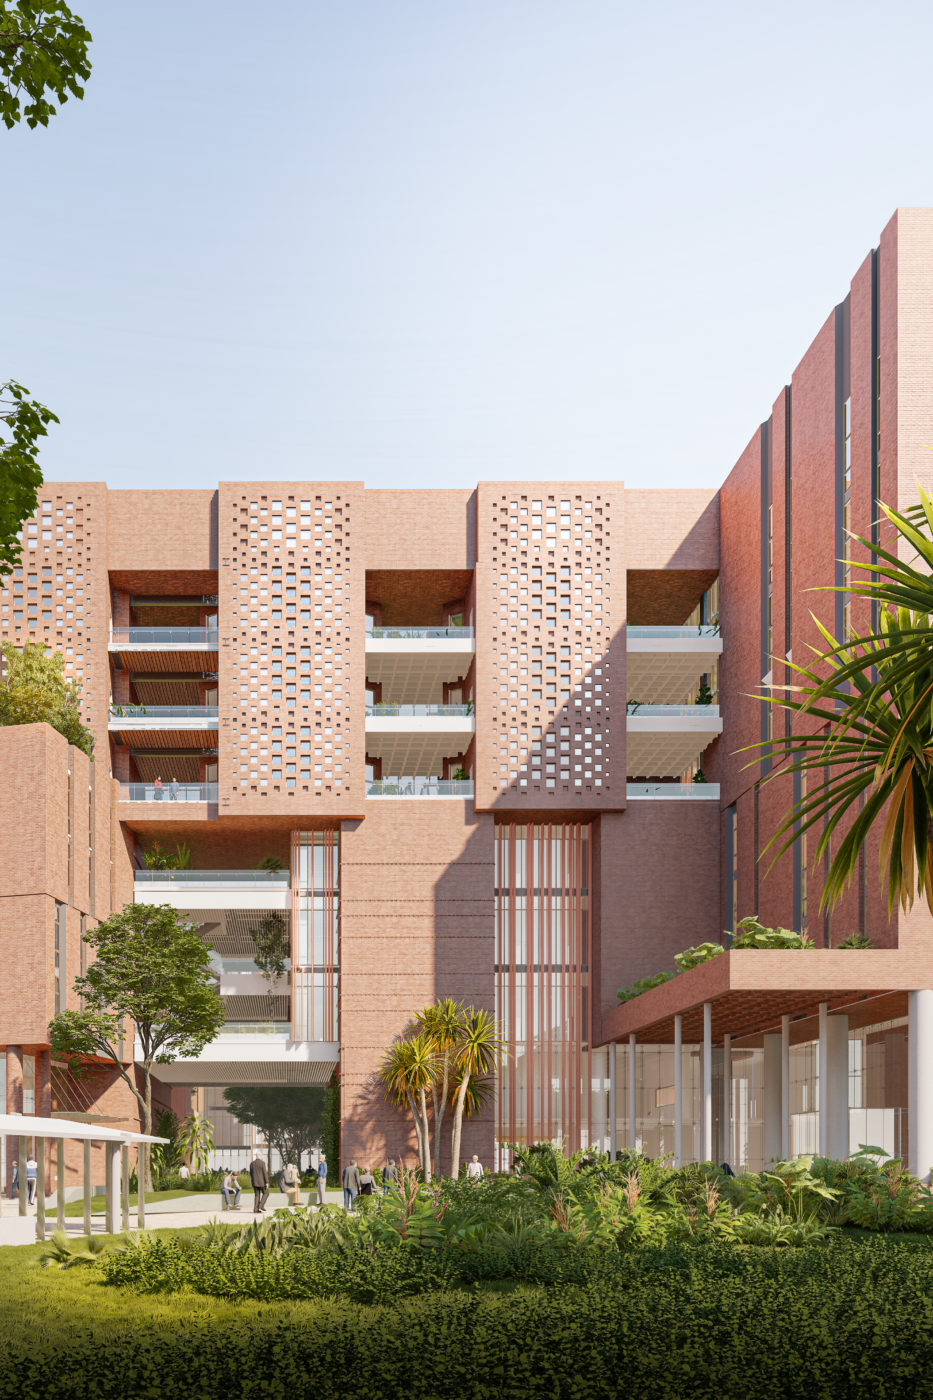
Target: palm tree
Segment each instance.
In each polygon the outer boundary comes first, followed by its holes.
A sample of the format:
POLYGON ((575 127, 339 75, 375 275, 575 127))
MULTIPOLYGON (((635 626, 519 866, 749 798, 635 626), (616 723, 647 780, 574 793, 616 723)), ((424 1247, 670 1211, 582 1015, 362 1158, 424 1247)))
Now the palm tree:
POLYGON ((906 515, 881 507, 901 538, 912 546, 922 567, 902 561, 897 554, 854 536, 877 560, 856 565, 869 577, 849 585, 845 592, 871 599, 878 606, 876 630, 840 643, 817 621, 827 647, 808 668, 787 663, 798 682, 766 698, 819 727, 753 746, 787 762, 774 768, 764 781, 798 772, 816 777, 810 791, 792 807, 769 845, 779 845, 775 861, 809 828, 819 827, 815 861, 832 852, 820 908, 836 904, 853 877, 861 850, 873 826, 882 820, 880 859, 885 872, 889 913, 898 902, 907 909, 919 892, 933 911, 933 635, 930 624, 933 607, 933 541, 923 530, 933 533, 933 499, 921 490, 921 505, 906 515), (841 821, 855 815, 834 853, 830 843, 841 821))
POLYGON ((506 1052, 497 1024, 489 1012, 468 1007, 463 1014, 463 1023, 453 1055, 454 1068, 460 1082, 454 1097, 453 1118, 451 1140, 451 1176, 456 1180, 459 1175, 461 1132, 466 1103, 472 1087, 474 1094, 484 1080, 490 1077, 504 1058, 506 1052))
POLYGON ((439 1074, 432 1083, 434 1131, 434 1168, 441 1175, 441 1137, 444 1119, 447 1111, 451 1088, 452 1056, 460 1039, 464 1024, 464 1011, 463 1004, 450 998, 444 998, 418 1012, 414 1018, 416 1026, 432 1041, 438 1058, 439 1074))
POLYGON ((405 1039, 397 1039, 385 1053, 379 1072, 387 1097, 400 1108, 407 1105, 412 1115, 417 1146, 425 1182, 431 1181, 431 1150, 427 1101, 427 1094, 436 1081, 439 1067, 437 1053, 432 1039, 422 1032, 405 1039))

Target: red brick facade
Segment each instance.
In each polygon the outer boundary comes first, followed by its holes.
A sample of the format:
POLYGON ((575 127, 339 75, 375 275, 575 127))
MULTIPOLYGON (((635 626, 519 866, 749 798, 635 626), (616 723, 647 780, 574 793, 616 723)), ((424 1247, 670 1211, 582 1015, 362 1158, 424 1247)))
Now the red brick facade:
MULTIPOLYGON (((81 970, 80 928, 134 898, 134 871, 151 842, 188 845, 194 869, 250 869, 271 855, 288 865, 292 833, 338 823, 341 831, 339 996, 343 1147, 361 1159, 414 1151, 404 1118, 386 1106, 374 1078, 382 1052, 418 1008, 439 995, 495 1007, 495 822, 592 822, 592 1043, 617 1019, 616 990, 664 966, 686 944, 719 938, 733 911, 791 926, 802 906, 800 857, 792 851, 771 868, 765 848, 792 796, 786 782, 758 787, 747 747, 766 737, 760 687, 819 640, 810 611, 832 623, 837 564, 840 451, 850 453, 849 529, 868 534, 877 499, 909 505, 917 481, 933 484, 933 316, 933 212, 898 210, 718 491, 626 490, 621 482, 495 482, 471 490, 369 491, 359 482, 223 482, 215 492, 108 491, 102 483, 44 485, 36 519, 25 524, 22 569, 0 589, 0 640, 46 640, 81 683, 96 745, 93 763, 42 725, 0 733, 0 938, 8 974, 0 993, 0 1048, 8 1048, 7 1103, 17 1103, 19 1052, 43 1056, 55 1003, 55 904, 65 907, 64 984, 81 970), (475 632, 474 664, 445 676, 442 689, 471 702, 475 737, 433 777, 467 766, 476 800, 407 800, 367 796, 366 616, 379 627, 444 627, 455 612, 475 632), (627 800, 627 627, 681 627, 717 578, 723 650, 718 674, 723 735, 708 748, 703 767, 721 800, 627 800), (166 687, 198 685, 199 704, 216 687, 218 718, 201 729, 152 725, 128 736, 108 727, 108 704, 134 705, 134 666, 162 672, 166 687), (118 656, 108 639, 147 607, 203 624, 216 606, 214 651, 118 656), (135 799, 127 788, 177 764, 184 781, 217 782, 217 795, 178 805, 135 799), (737 893, 727 863, 731 830, 737 843, 737 893)), ((820 871, 806 871, 806 925, 826 947, 862 927, 880 948, 928 948, 933 930, 926 912, 887 917, 872 843, 858 881, 830 917, 819 913, 820 871)), ((463 1150, 492 1154, 494 1112, 469 1125, 463 1150)), ((132 1117, 132 1105, 116 1086, 102 1086, 101 1109, 132 1117)))

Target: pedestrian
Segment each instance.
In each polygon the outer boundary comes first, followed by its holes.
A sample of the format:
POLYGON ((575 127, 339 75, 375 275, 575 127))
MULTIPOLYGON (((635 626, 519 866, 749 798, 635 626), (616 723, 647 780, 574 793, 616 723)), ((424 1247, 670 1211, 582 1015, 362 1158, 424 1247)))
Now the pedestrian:
POLYGON ((163 798, 163 784, 160 776, 157 776, 154 782, 154 800, 162 802, 163 798))
POLYGON ((183 1162, 179 1168, 179 1177, 185 1182, 189 1181, 190 1171, 186 1163, 183 1162))
POLYGON ((342 1173, 342 1182, 344 1194, 344 1205, 348 1213, 352 1213, 355 1200, 360 1190, 360 1173, 354 1157, 342 1173))
POLYGON ((391 1159, 387 1159, 384 1165, 381 1173, 383 1194, 385 1194, 393 1187, 397 1184, 397 1171, 396 1164, 391 1159))
POLYGON ((478 1158, 474 1153, 472 1160, 467 1167, 467 1178, 472 1181, 480 1181, 484 1176, 484 1169, 478 1158))
POLYGON ((11 1188, 11 1198, 15 1200, 18 1199, 19 1185, 19 1163, 18 1159, 14 1161, 11 1188))
POLYGON ((269 1179, 265 1161, 257 1150, 256 1154, 250 1165, 249 1172, 254 1192, 254 1213, 264 1213, 269 1191, 269 1179))
POLYGON ((173 778, 170 783, 169 788, 169 799, 175 802, 178 798, 179 785, 178 784, 177 779, 173 778))
POLYGON ((295 1207, 300 1204, 300 1176, 296 1164, 288 1163, 282 1175, 282 1189, 288 1198, 290 1206, 295 1207))
POLYGON ((720 1170, 728 1177, 734 1178, 735 1174, 728 1161, 724 1161, 720 1166, 720 1170))
POLYGON ((222 1196, 228 1209, 240 1210, 239 1199, 240 1201, 241 1190, 236 1172, 231 1169, 223 1178, 221 1189, 222 1196), (231 1206, 231 1195, 233 1198, 231 1206))
POLYGON ((33 1156, 27 1157, 26 1169, 27 1205, 35 1204, 37 1192, 37 1175, 38 1165, 37 1161, 33 1156))
POLYGON ((360 1177, 360 1195, 371 1196, 374 1194, 375 1180, 370 1169, 367 1165, 360 1177))
POLYGON ((319 1207, 325 1205, 325 1195, 327 1176, 327 1164, 325 1155, 322 1151, 317 1168, 317 1203, 319 1207))

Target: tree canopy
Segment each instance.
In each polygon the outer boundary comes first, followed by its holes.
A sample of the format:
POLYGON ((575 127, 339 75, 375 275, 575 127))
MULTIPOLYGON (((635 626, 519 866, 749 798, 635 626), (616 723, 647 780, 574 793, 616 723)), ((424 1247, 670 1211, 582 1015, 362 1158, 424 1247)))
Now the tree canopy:
POLYGON ((24 118, 29 127, 47 126, 50 118, 71 96, 81 100, 84 94, 83 84, 90 75, 91 65, 88 52, 92 37, 82 21, 62 0, 0 0, 0 117, 9 129, 24 118))
POLYGON ((9 642, 0 646, 2 657, 2 676, 0 680, 0 726, 46 722, 70 742, 90 755, 93 749, 93 736, 80 719, 80 688, 64 676, 64 660, 59 652, 50 654, 42 643, 28 643, 21 649, 9 642))
POLYGON ((208 951, 194 925, 185 921, 169 905, 128 904, 85 934, 84 942, 97 953, 84 975, 74 979, 74 990, 83 1001, 84 1010, 62 1010, 48 1025, 53 1056, 69 1061, 73 1073, 80 1075, 85 1060, 109 1063, 123 1078, 141 1106, 145 1133, 152 1131, 151 1072, 154 1064, 196 1058, 217 1033, 224 1021, 223 1007, 212 976, 208 951), (124 1034, 133 1035, 133 1022, 144 1083, 142 1091, 137 1087, 132 1043, 120 1050, 124 1034))
POLYGON ((43 479, 37 456, 39 438, 46 436, 48 423, 59 421, 55 414, 42 404, 30 398, 28 390, 13 380, 0 386, 0 578, 9 573, 20 558, 22 524, 28 518, 36 513, 38 501, 38 489, 43 479))
POLYGON ((269 1144, 279 1152, 283 1160, 300 1166, 302 1154, 318 1146, 322 1136, 325 1089, 317 1086, 245 1087, 230 1087, 224 1091, 224 1101, 237 1119, 260 1129, 269 1144))

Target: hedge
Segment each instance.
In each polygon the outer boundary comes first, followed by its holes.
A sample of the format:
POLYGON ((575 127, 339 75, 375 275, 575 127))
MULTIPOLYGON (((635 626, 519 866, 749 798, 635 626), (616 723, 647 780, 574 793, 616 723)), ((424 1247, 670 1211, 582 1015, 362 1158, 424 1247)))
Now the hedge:
POLYGON ((919 1400, 930 1395, 933 1370, 933 1256, 926 1241, 846 1238, 828 1248, 779 1251, 682 1244, 624 1254, 616 1275, 584 1287, 516 1287, 500 1293, 483 1286, 398 1299, 385 1306, 367 1306, 336 1298, 305 1305, 300 1322, 271 1305, 221 1325, 198 1314, 196 1297, 178 1294, 178 1330, 155 1331, 145 1316, 129 1315, 126 1330, 95 1338, 88 1317, 63 1318, 59 1337, 29 1338, 28 1321, 0 1347, 0 1397, 33 1400, 207 1399, 221 1396, 289 1400, 308 1394, 320 1400, 445 1400, 449 1395, 494 1400, 601 1400, 631 1395, 643 1400, 887 1400, 919 1400))

